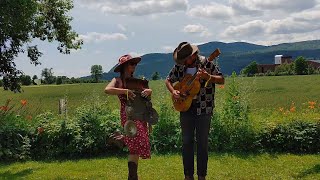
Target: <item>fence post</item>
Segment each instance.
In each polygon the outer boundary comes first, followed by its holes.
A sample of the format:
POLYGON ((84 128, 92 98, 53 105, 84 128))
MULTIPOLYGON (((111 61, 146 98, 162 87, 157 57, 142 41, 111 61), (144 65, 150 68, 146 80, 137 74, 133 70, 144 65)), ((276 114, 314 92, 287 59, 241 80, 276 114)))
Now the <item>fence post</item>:
POLYGON ((59 99, 59 114, 65 114, 63 115, 67 116, 67 100, 65 99, 59 99))

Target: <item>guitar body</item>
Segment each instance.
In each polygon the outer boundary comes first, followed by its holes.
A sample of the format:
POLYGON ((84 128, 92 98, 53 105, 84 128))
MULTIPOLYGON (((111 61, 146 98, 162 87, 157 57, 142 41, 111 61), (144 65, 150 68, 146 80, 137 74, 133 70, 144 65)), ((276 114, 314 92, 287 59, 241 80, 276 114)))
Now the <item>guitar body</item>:
POLYGON ((173 103, 174 108, 178 111, 182 112, 186 111, 190 108, 193 98, 199 93, 200 89, 200 82, 196 80, 194 81, 192 81, 193 77, 192 75, 188 74, 181 80, 183 81, 179 82, 173 86, 174 89, 180 91, 180 98, 178 99, 174 99, 176 98, 172 97, 173 103))

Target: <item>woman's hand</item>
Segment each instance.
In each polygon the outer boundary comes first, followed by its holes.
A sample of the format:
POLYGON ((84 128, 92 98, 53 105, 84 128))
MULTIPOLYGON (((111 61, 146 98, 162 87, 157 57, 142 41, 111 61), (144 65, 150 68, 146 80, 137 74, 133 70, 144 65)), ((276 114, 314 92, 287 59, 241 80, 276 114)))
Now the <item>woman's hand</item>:
POLYGON ((142 97, 146 97, 151 96, 152 92, 152 90, 150 89, 146 89, 142 91, 141 94, 142 97))
POLYGON ((127 97, 128 98, 132 100, 134 100, 135 96, 136 96, 132 90, 128 89, 126 89, 126 93, 127 97))
POLYGON ((149 134, 153 133, 152 132, 152 125, 148 123, 148 126, 149 134))

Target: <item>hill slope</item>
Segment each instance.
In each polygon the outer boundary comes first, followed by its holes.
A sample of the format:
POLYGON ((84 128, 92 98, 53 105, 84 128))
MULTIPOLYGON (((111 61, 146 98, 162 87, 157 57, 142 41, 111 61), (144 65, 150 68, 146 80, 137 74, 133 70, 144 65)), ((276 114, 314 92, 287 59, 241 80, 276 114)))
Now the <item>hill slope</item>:
MULTIPOLYGON (((220 48, 222 53, 219 58, 219 65, 223 73, 229 75, 235 70, 238 74, 241 69, 248 65, 252 61, 254 60, 261 64, 270 64, 274 62, 274 56, 278 54, 291 55, 294 59, 299 56, 303 56, 307 58, 320 58, 320 40, 314 40, 312 41, 307 41, 292 43, 285 43, 277 45, 269 46, 265 46, 247 43, 245 42, 223 43, 224 42, 209 42, 198 46, 200 50, 200 54, 205 56, 209 56, 216 48, 220 48)), ((136 76, 142 75, 148 78, 156 71, 160 73, 161 77, 166 77, 171 68, 174 64, 172 57, 172 53, 150 53, 142 56, 142 60, 136 70, 136 76)), ((117 76, 117 74, 113 72, 113 67, 109 72, 103 74, 103 79, 109 80, 113 77, 117 76)))

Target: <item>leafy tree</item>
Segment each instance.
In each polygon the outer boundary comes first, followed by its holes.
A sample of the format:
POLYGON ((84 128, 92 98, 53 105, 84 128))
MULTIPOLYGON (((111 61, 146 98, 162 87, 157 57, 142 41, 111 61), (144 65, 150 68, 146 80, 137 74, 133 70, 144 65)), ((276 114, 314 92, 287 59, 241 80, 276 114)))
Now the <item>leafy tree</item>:
POLYGON ((0 87, 4 86, 3 85, 3 82, 0 78, 0 87))
POLYGON ((99 80, 102 76, 103 72, 102 66, 100 65, 94 65, 92 66, 91 67, 91 75, 93 78, 95 82, 99 82, 99 80))
POLYGON ((63 81, 61 76, 58 76, 56 79, 56 84, 59 85, 63 83, 63 81))
POLYGON ((40 64, 39 59, 42 54, 34 43, 33 39, 37 39, 50 42, 57 41, 58 45, 57 49, 62 53, 69 54, 71 49, 79 49, 83 42, 82 40, 78 39, 78 34, 72 30, 70 23, 72 19, 67 13, 73 8, 73 0, 1 0, 0 5, 0 77, 3 76, 4 90, 20 91, 20 86, 18 82, 21 71, 17 69, 14 60, 21 53, 26 53, 32 64, 36 65, 40 64))
POLYGON ((32 78, 32 79, 33 84, 37 84, 35 82, 36 79, 38 79, 37 75, 34 75, 32 78))
POLYGON ((308 65, 304 57, 300 56, 294 61, 295 67, 294 66, 295 70, 295 73, 299 75, 302 75, 307 74, 308 70, 307 71, 308 65))
POLYGON ((159 72, 154 72, 151 77, 153 79, 151 80, 156 80, 160 79, 160 75, 159 72))
POLYGON ((316 74, 316 69, 313 67, 308 65, 307 70, 307 74, 311 75, 312 74, 316 74))
POLYGON ((43 68, 41 75, 44 79, 44 83, 47 84, 53 84, 55 81, 55 76, 54 78, 52 69, 54 68, 47 69, 49 68, 45 68, 44 70, 43 68))
POLYGON ((281 64, 277 66, 276 66, 274 74, 277 75, 293 75, 294 73, 294 65, 293 63, 287 64, 289 63, 283 63, 285 64, 281 64))
POLYGON ((241 70, 241 74, 248 76, 251 76, 257 73, 258 71, 258 67, 256 61, 252 61, 250 64, 243 69, 241 70))
POLYGON ((22 85, 27 85, 25 86, 31 85, 32 81, 30 76, 28 75, 22 75, 21 74, 20 79, 22 85))

